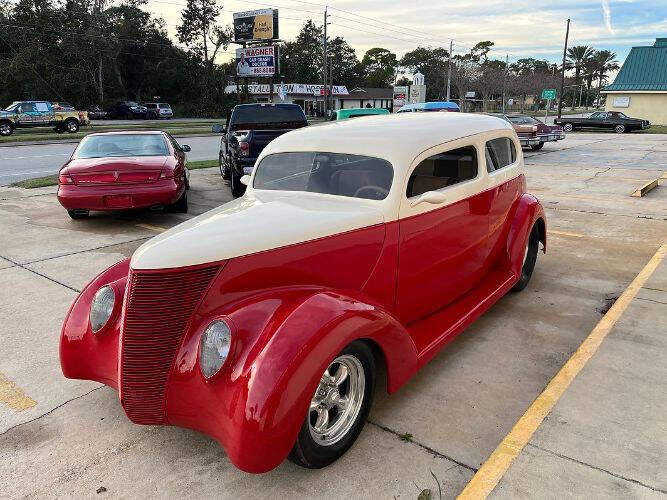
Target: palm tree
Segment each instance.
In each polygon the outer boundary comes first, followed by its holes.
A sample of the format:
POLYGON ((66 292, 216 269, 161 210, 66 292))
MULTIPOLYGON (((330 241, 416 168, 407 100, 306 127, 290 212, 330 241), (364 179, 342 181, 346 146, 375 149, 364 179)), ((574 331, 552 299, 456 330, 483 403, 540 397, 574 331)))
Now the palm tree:
POLYGON ((579 45, 568 48, 567 55, 566 69, 575 69, 575 81, 578 82, 583 69, 586 63, 593 55, 595 51, 592 47, 585 45, 579 45))
POLYGON ((599 51, 596 51, 593 57, 593 60, 595 64, 595 75, 598 80, 598 100, 599 98, 601 89, 602 89, 604 80, 607 78, 607 72, 614 71, 619 69, 618 61, 616 59, 616 53, 608 50, 603 50, 599 51))
MULTIPOLYGON (((568 48, 565 69, 574 69, 575 73, 575 76, 574 80, 576 84, 581 84, 580 77, 585 70, 586 66, 590 61, 595 51, 592 47, 585 45, 579 45, 568 48)), ((576 95, 576 88, 573 89, 572 109, 575 109, 576 95)))

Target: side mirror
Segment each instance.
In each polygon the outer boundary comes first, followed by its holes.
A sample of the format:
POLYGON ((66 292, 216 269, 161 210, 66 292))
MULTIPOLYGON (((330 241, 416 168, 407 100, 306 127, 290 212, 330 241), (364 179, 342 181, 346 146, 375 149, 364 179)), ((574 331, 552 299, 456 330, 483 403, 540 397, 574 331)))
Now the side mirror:
POLYGON ((240 181, 243 185, 248 186, 250 183, 250 179, 251 179, 250 175, 243 175, 240 179, 240 181))
POLYGON ((222 125, 217 124, 212 126, 212 133, 226 133, 226 130, 224 126, 222 125))
POLYGON ((444 203, 447 198, 445 194, 441 192, 437 191, 426 191, 415 200, 411 202, 411 207, 414 207, 422 203, 439 204, 444 203))
POLYGON ((182 145, 181 148, 184 152, 189 152, 191 151, 191 147, 188 145, 182 145))

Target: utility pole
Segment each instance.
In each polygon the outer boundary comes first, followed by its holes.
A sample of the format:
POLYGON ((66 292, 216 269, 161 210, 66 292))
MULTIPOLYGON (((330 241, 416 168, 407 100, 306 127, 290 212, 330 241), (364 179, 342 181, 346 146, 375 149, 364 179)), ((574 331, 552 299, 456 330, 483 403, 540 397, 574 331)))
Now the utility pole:
POLYGON ((453 41, 451 38, 450 40, 449 58, 448 65, 447 80, 447 84, 446 101, 450 101, 451 78, 451 67, 452 59, 453 41))
POLYGON ((506 85, 509 67, 509 57, 507 53, 506 56, 506 65, 503 82, 502 103, 502 113, 505 114, 506 92, 506 85))
POLYGON ((327 33, 328 15, 327 8, 325 5, 324 18, 324 24, 323 53, 323 65, 324 87, 324 113, 326 117, 328 105, 327 86, 327 33))
POLYGON ((567 20, 567 24, 563 56, 562 64, 561 81, 559 97, 558 108, 558 117, 560 120, 562 111, 564 84, 566 56, 567 50, 569 33, 570 21, 569 17, 567 20))

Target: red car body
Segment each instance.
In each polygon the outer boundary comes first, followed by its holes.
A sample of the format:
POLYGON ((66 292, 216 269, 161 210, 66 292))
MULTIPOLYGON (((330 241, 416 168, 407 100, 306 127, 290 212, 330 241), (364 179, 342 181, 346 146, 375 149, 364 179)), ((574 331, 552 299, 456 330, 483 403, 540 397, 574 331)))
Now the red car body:
POLYGON ((90 135, 86 138, 96 136, 151 135, 160 134, 164 139, 168 154, 156 156, 113 156, 89 158, 76 158, 78 146, 72 156, 59 172, 59 185, 57 196, 61 205, 69 211, 84 210, 109 211, 172 205, 178 201, 186 190, 187 180, 186 159, 184 151, 176 148, 176 142, 164 132, 147 131, 143 132, 112 132, 90 135))
MULTIPOLYGON (((354 340, 362 340, 374 349, 386 367, 388 393, 395 393, 426 363, 520 280, 530 234, 536 234, 546 250, 546 217, 537 199, 527 193, 519 144, 511 127, 496 119, 435 112, 429 117, 390 117, 399 131, 449 130, 481 145, 489 138, 501 136, 514 142, 519 156, 511 170, 490 175, 481 170, 470 193, 458 201, 414 209, 423 213, 404 217, 388 200, 384 217, 377 213, 375 201, 340 201, 341 196, 261 191, 249 186, 245 196, 166 233, 137 251, 132 260, 121 261, 96 277, 81 293, 68 312, 62 330, 60 354, 62 371, 67 378, 96 380, 117 389, 126 414, 134 423, 184 426, 204 432, 221 443, 233 463, 244 471, 259 473, 273 469, 289 455, 321 376, 335 355, 354 340), (211 321, 223 318, 231 327, 233 339, 225 365, 209 380, 199 370, 200 337, 211 321), (118 303, 102 331, 93 335, 89 318, 93 296, 104 284, 112 286, 118 303), (237 237, 244 238, 237 256, 214 260, 219 248, 237 237), (291 243, 285 232, 311 233, 321 223, 322 235, 291 243), (472 120, 472 130, 501 127, 470 138, 460 125, 472 120), (270 231, 276 242, 272 247, 266 243, 270 231), (192 256, 192 248, 202 253, 196 260, 192 256)), ((258 161, 280 151, 334 144, 341 133, 343 147, 375 148, 356 139, 364 130, 369 135, 385 116, 362 122, 353 120, 329 125, 286 134, 269 145, 258 161)), ((395 194, 404 206, 405 183, 397 162, 395 182, 388 199, 395 194)), ((406 143, 394 144, 400 154, 405 154, 406 143)), ((425 150, 416 143, 415 155, 425 150)))

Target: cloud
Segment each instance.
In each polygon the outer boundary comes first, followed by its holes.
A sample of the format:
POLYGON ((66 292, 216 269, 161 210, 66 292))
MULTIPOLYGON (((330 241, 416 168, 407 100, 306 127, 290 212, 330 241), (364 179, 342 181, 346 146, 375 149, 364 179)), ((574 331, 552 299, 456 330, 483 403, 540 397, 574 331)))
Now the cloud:
POLYGON ((612 33, 614 31, 611 24, 611 11, 609 3, 609 0, 601 0, 601 3, 605 25, 608 31, 612 33))

